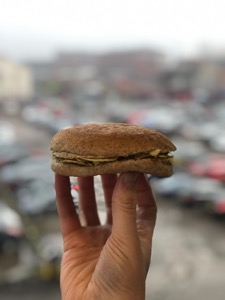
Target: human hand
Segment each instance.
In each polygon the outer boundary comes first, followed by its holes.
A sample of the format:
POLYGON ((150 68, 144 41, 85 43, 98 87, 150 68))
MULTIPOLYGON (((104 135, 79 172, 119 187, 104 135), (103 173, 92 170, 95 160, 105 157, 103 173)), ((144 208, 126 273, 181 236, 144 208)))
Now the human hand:
POLYGON ((55 174, 55 184, 58 212, 64 244, 64 252, 62 260, 61 276, 60 280, 62 297, 63 300, 120 300, 145 299, 145 282, 150 263, 153 233, 156 219, 157 208, 148 182, 144 174, 134 172, 122 173, 117 179, 117 174, 103 175, 101 177, 105 200, 106 214, 106 224, 101 225, 99 220, 96 203, 93 177, 78 177, 79 195, 79 215, 77 214, 72 200, 69 177, 55 174), (81 224, 84 219, 86 224, 81 224))

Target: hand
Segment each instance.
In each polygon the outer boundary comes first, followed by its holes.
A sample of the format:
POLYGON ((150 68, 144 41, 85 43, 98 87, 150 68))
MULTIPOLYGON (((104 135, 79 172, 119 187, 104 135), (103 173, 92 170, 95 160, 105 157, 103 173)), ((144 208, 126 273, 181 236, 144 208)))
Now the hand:
POLYGON ((130 300, 134 299, 141 300, 145 299, 145 282, 150 263, 153 233, 156 219, 156 205, 148 182, 144 174, 134 172, 122 173, 118 178, 116 174, 105 175, 101 176, 105 200, 106 214, 106 224, 100 225, 95 197, 93 177, 78 177, 79 195, 79 215, 76 213, 70 191, 69 177, 56 174, 55 179, 55 185, 57 201, 57 207, 64 244, 64 253, 62 261, 61 276, 60 280, 62 297, 63 300, 130 300), (81 219, 87 223, 82 225, 81 219))

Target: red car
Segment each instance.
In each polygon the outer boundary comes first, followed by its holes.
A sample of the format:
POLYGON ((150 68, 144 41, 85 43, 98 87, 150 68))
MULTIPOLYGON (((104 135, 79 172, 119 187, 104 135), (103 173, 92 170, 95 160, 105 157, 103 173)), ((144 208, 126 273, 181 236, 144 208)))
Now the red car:
POLYGON ((213 155, 205 157, 201 160, 197 161, 195 161, 189 164, 188 170, 191 174, 199 176, 205 176, 225 182, 225 155, 213 155))

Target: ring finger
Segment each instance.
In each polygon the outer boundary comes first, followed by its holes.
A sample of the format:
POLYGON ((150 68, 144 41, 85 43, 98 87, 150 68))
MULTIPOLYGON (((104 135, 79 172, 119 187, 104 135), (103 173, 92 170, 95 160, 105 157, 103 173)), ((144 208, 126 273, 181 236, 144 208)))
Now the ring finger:
POLYGON ((102 175, 101 178, 103 189, 105 201, 106 215, 106 224, 112 225, 112 198, 113 190, 114 190, 117 179, 117 174, 104 174, 106 175, 102 175))

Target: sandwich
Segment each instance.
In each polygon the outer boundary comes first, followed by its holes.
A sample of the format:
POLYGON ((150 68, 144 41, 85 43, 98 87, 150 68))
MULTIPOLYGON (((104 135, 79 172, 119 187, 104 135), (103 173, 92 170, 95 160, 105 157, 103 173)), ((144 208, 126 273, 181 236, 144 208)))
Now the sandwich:
POLYGON ((168 177, 172 175, 173 171, 173 157, 171 153, 176 150, 176 146, 163 134, 156 130, 137 125, 122 123, 87 123, 63 129, 56 133, 52 138, 50 147, 51 153, 51 167, 54 172, 62 175, 79 177, 84 176, 91 176, 114 173, 120 173, 130 171, 135 171, 143 173, 155 175, 161 177, 168 177))

